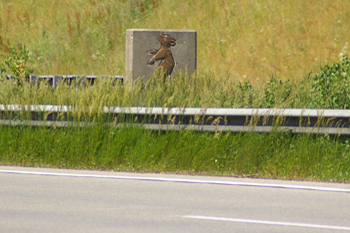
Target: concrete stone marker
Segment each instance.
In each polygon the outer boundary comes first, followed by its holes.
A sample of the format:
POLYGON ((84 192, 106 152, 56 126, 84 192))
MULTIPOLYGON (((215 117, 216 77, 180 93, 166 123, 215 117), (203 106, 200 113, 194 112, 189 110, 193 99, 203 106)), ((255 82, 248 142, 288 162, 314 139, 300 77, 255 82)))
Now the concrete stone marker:
POLYGON ((154 73, 161 69, 165 74, 165 80, 169 75, 173 76, 180 72, 186 72, 190 75, 194 73, 196 69, 196 49, 197 51, 196 31, 192 30, 164 30, 142 29, 128 29, 126 32, 126 69, 125 82, 133 81, 139 78, 144 78, 144 82, 150 77, 154 75, 154 73))

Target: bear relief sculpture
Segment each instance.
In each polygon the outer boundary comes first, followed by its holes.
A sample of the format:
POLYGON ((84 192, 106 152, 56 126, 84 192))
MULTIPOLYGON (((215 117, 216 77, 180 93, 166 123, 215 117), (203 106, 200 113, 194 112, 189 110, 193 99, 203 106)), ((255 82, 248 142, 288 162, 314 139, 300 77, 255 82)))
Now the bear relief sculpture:
POLYGON ((164 82, 166 78, 166 77, 170 76, 172 72, 175 65, 174 59, 171 51, 170 46, 175 46, 176 44, 176 40, 167 34, 163 35, 159 33, 158 38, 161 44, 161 46, 159 50, 151 50, 147 52, 150 54, 156 54, 146 63, 149 65, 153 65, 157 60, 161 60, 159 64, 158 69, 159 74, 163 74, 164 76, 164 82))

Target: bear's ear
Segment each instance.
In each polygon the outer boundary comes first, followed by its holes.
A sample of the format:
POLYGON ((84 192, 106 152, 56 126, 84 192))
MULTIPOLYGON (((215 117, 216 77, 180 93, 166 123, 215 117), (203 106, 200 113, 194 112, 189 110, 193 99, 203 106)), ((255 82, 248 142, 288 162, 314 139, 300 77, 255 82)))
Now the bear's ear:
POLYGON ((162 44, 166 41, 165 36, 159 33, 158 36, 158 38, 161 44, 162 44))

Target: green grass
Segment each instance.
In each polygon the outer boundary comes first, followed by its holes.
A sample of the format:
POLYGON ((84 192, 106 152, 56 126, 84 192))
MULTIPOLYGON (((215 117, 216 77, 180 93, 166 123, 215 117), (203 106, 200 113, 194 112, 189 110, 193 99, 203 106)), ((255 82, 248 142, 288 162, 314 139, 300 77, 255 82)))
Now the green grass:
POLYGON ((0 165, 12 165, 88 169, 101 169, 123 171, 152 172, 236 176, 244 176, 266 178, 295 179, 325 181, 350 182, 350 144, 348 138, 323 136, 303 135, 294 135, 286 133, 274 132, 270 134, 235 133, 202 133, 185 131, 175 132, 165 132, 151 131, 136 127, 107 128, 96 124, 94 127, 82 128, 69 127, 64 129, 57 129, 25 127, 12 127, 4 126, 0 127, 0 165))

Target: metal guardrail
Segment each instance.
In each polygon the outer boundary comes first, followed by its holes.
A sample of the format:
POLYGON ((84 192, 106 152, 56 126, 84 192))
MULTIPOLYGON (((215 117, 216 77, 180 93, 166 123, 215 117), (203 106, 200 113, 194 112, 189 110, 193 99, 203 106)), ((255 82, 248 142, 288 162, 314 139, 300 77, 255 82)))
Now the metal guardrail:
MULTIPOLYGON (((117 116, 132 120, 135 124, 151 130, 189 130, 204 131, 259 132, 270 132, 274 130, 288 131, 292 133, 338 134, 346 135, 350 135, 350 110, 301 109, 273 109, 225 108, 164 108, 156 107, 152 108, 142 107, 104 107, 102 112, 112 120, 117 116)), ((0 105, 0 124, 7 125, 12 125, 29 124, 35 126, 47 126, 64 127, 71 125, 67 116, 74 111, 73 106, 39 105, 0 105), (32 113, 30 121, 21 119, 13 120, 8 115, 15 115, 23 111, 32 113)), ((116 126, 116 124, 110 121, 105 122, 111 126, 116 126)), ((85 126, 92 123, 82 122, 78 125, 85 126)), ((87 109, 83 111, 89 111, 92 109, 87 109)))
MULTIPOLYGON (((89 85, 93 85, 98 78, 104 79, 108 78, 123 82, 124 77, 119 75, 115 76, 105 76, 85 75, 30 75, 29 78, 30 83, 37 84, 41 82, 46 82, 49 86, 53 87, 57 87, 58 83, 62 81, 70 85, 75 81, 78 86, 84 83, 85 82, 89 83, 89 85)), ((10 80, 13 78, 13 75, 6 75, 6 78, 10 80)))

